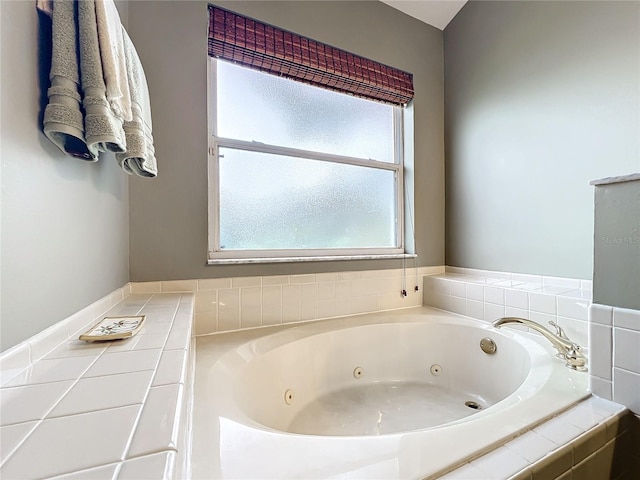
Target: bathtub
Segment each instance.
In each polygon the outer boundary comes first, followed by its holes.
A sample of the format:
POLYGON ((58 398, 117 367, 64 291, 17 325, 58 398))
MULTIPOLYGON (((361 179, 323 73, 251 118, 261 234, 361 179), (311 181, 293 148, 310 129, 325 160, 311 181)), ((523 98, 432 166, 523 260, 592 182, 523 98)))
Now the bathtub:
POLYGON ((435 478, 515 437, 587 396, 587 374, 567 369, 541 337, 505 328, 498 330, 486 323, 423 307, 410 309, 199 337, 197 341, 192 470, 193 478, 306 478, 435 478), (495 345, 496 353, 485 353, 480 345, 482 339, 495 345))

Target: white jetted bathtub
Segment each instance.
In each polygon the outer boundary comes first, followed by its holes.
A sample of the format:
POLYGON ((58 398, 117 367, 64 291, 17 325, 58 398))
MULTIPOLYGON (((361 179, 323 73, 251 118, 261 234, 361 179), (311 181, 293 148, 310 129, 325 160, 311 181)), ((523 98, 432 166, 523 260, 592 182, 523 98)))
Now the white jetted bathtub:
POLYGON ((568 370, 540 336, 540 344, 530 335, 503 327, 499 331, 486 323, 423 308, 341 318, 306 324, 198 337, 197 348, 192 466, 194 478, 284 479, 289 478, 423 478, 443 474, 470 458, 488 451, 587 396, 587 374, 568 370), (479 343, 496 344, 496 353, 485 353, 479 343))

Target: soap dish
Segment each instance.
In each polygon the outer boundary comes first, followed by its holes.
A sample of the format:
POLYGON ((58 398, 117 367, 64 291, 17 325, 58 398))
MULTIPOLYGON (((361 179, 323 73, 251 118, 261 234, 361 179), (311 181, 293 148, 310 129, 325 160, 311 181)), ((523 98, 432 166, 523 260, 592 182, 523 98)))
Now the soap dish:
POLYGON ((93 326, 86 332, 80 335, 79 339, 86 341, 97 341, 118 340, 128 338, 136 334, 142 327, 145 320, 145 315, 139 316, 105 317, 99 322, 93 326))

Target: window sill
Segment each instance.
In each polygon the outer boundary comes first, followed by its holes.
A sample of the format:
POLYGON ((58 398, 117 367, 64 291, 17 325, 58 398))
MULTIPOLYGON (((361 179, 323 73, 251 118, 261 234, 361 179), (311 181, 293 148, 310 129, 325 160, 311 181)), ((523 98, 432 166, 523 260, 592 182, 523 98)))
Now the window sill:
POLYGON ((315 256, 293 257, 274 257, 270 258, 266 257, 256 258, 216 258, 207 260, 208 265, 251 264, 276 263, 320 262, 325 261, 363 260, 409 259, 417 258, 416 254, 401 254, 381 254, 359 255, 329 256, 315 256))

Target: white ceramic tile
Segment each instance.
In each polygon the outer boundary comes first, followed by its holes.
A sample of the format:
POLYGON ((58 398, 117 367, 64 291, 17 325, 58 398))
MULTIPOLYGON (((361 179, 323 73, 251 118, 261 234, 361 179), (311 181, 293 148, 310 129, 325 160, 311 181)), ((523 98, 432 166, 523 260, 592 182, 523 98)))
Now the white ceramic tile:
POLYGON ((164 333, 162 334, 139 334, 127 339, 111 342, 106 353, 110 354, 116 352, 137 350, 160 349, 164 346, 169 333, 164 333))
POLYGON ((239 307, 237 306, 229 308, 225 307, 219 307, 218 312, 218 331, 226 331, 235 330, 240 328, 240 316, 239 307))
POLYGON ((152 386, 157 386, 178 383, 184 383, 187 361, 187 350, 170 350, 162 353, 159 364, 152 382, 152 386))
POLYGON ((262 312, 262 325, 276 325, 282 323, 282 305, 278 304, 276 305, 264 305, 262 312))
POLYGON ((140 332, 143 334, 150 333, 160 333, 160 330, 163 326, 159 324, 170 324, 172 323, 176 313, 175 307, 159 306, 152 307, 148 306, 141 310, 140 314, 144 314, 146 317, 145 324, 140 332))
POLYGON ((153 296, 153 291, 148 293, 141 293, 139 294, 133 293, 121 302, 120 306, 127 308, 143 308, 153 296))
POLYGON ((35 384, 53 382, 76 379, 84 373, 98 357, 97 355, 86 355, 86 356, 52 359, 43 359, 37 362, 7 383, 6 386, 16 386, 30 384, 35 384))
POLYGON ((612 385, 612 381, 610 381, 590 375, 589 380, 589 388, 593 394, 604 399, 611 400, 613 399, 612 385))
POLYGON ((484 319, 484 303, 480 302, 468 299, 467 298, 466 304, 466 308, 467 316, 477 319, 484 319))
POLYGON ((540 289, 536 291, 543 294, 554 295, 561 295, 576 289, 577 288, 569 287, 563 287, 552 285, 548 286, 544 286, 540 289))
MULTIPOLYGON (((556 323, 562 328, 563 328, 566 334, 571 340, 579 345, 585 350, 588 346, 588 322, 583 320, 579 320, 572 318, 560 317, 558 315, 556 323)), ((554 331, 553 327, 550 326, 549 329, 554 331)))
POLYGON ((538 283, 531 283, 527 282, 525 283, 520 283, 513 286, 512 288, 519 290, 537 292, 539 292, 543 289, 542 284, 538 283))
POLYGON ((613 323, 613 307, 604 305, 594 304, 589 305, 589 322, 595 323, 603 325, 607 325, 611 326, 613 323))
POLYGON ((498 288, 491 286, 484 286, 484 301, 488 303, 499 305, 505 305, 505 292, 503 288, 498 288))
POLYGON ((39 422, 33 421, 13 425, 9 425, 0 427, 0 464, 4 463, 4 462, 30 433, 39 422))
POLYGON ((558 316, 566 317, 586 321, 588 318, 588 310, 590 303, 588 300, 582 300, 569 297, 557 296, 557 312, 558 316))
POLYGON ((65 342, 60 345, 44 357, 45 359, 62 358, 91 355, 100 355, 107 349, 109 345, 102 342, 87 342, 76 339, 72 339, 65 342))
MULTIPOLYGON (((118 466, 118 462, 113 464, 84 470, 49 478, 49 480, 114 480, 118 466)), ((142 480, 142 476, 139 480, 142 480)))
POLYGON ((155 306, 172 306, 177 307, 182 297, 181 293, 155 293, 144 307, 155 306))
POLYGON ((232 283, 232 288, 247 287, 260 287, 262 284, 262 277, 234 277, 231 279, 232 283))
POLYGON ((105 353, 98 359, 84 375, 84 377, 92 377, 132 372, 148 370, 154 370, 157 365, 160 355, 162 349, 152 349, 146 350, 129 351, 113 353, 105 353))
POLYGON ((171 331, 164 347, 165 350, 187 349, 191 338, 191 331, 188 329, 177 328, 173 327, 171 331))
POLYGON ((240 306, 240 288, 233 288, 231 289, 222 289, 218 290, 218 309, 228 309, 240 306))
POLYGON ((283 311, 282 309, 283 321, 284 323, 298 321, 300 320, 300 285, 296 284, 297 285, 291 285, 283 286, 282 298, 282 302, 283 311))
POLYGON ((508 280, 501 280, 493 283, 492 282, 492 286, 496 287, 515 288, 520 285, 525 283, 527 282, 508 280))
MULTIPOLYGON (((631 330, 620 328, 613 328, 614 346, 614 366, 640 374, 640 331, 631 330)), ((637 394, 640 396, 640 389, 637 394)))
POLYGON ((335 282, 337 279, 337 274, 335 273, 329 272, 327 273, 317 273, 315 274, 317 283, 330 282, 335 282))
POLYGON ((432 281, 433 288, 435 292, 441 295, 450 295, 451 284, 452 282, 448 280, 441 278, 433 278, 432 281))
POLYGON ((352 271, 350 272, 337 272, 336 275, 336 281, 346 281, 355 279, 360 278, 360 272, 356 271, 352 271))
POLYGON ((179 399, 181 398, 182 386, 178 384, 150 388, 148 395, 129 450, 127 454, 128 458, 136 457, 165 450, 177 448, 177 439, 180 410, 179 399))
POLYGON ((507 289, 505 292, 505 306, 526 310, 529 308, 528 298, 528 294, 526 291, 511 289, 507 289))
POLYGON ((262 325, 262 309, 259 307, 242 307, 240 313, 240 324, 241 328, 253 328, 258 327, 262 325))
POLYGON ((504 479, 509 477, 529 466, 529 462, 518 453, 503 446, 492 451, 471 462, 471 464, 477 467, 485 474, 483 478, 490 479, 504 479))
POLYGON ((217 290, 199 290, 195 296, 195 312, 197 313, 213 311, 217 310, 218 298, 218 294, 217 290))
POLYGON ((335 298, 336 287, 335 282, 331 281, 325 281, 317 283, 318 289, 318 298, 320 301, 329 300, 334 300, 335 298))
POLYGON ((0 478, 44 478, 89 468, 99 465, 104 465, 122 460, 127 443, 141 407, 139 405, 44 420, 0 469, 0 478))
POLYGON ((618 403, 624 405, 637 415, 640 415, 640 374, 613 367, 613 400, 618 403))
POLYGON ((0 354, 0 375, 2 386, 23 371, 31 366, 29 345, 28 342, 21 342, 21 343, 0 354))
POLYGON ((117 375, 109 375, 102 377, 81 378, 51 412, 47 417, 51 418, 72 415, 99 410, 102 410, 130 405, 141 404, 145 397, 153 375, 153 371, 141 371, 143 372, 128 373, 117 375))
POLYGON ((582 429, 572 424, 566 419, 556 417, 553 419, 544 423, 533 429, 533 431, 546 438, 559 446, 564 445, 578 436, 583 433, 582 429))
POLYGON ((532 283, 542 284, 542 276, 526 274, 518 274, 514 273, 510 276, 512 280, 517 282, 532 283))
POLYGON ((468 297, 467 296, 467 285, 463 282, 454 281, 452 282, 451 283, 451 295, 454 296, 464 298, 468 297))
POLYGON ((612 327, 607 326, 594 323, 589 323, 589 359, 588 366, 590 374, 606 380, 612 380, 612 327))
POLYGON ((459 468, 443 476, 437 477, 441 480, 479 480, 484 478, 486 474, 476 466, 471 464, 465 464, 459 468))
POLYGON ((271 305, 281 305, 282 301, 282 285, 274 285, 272 286, 266 286, 262 288, 262 306, 271 305))
POLYGON ((625 410, 624 406, 618 403, 605 399, 592 396, 584 401, 589 403, 589 407, 604 418, 607 418, 620 413, 625 410))
POLYGON ((132 294, 147 293, 158 293, 162 291, 162 282, 131 282, 131 290, 132 294))
POLYGON ((484 289, 483 285, 473 284, 467 284, 467 299, 482 302, 484 301, 484 289))
POLYGON ((497 305, 489 303, 484 303, 484 316, 483 318, 485 321, 492 322, 496 320, 505 316, 505 309, 504 305, 497 305))
POLYGON ((550 321, 557 322, 557 316, 531 311, 529 313, 529 319, 537 323, 546 328, 552 328, 549 324, 550 321))
POLYGON ((195 324, 194 329, 196 335, 200 335, 205 334, 216 332, 218 329, 217 312, 207 312, 203 313, 195 314, 195 324))
POLYGON ((593 408, 591 402, 581 402, 566 412, 562 413, 559 417, 566 420, 586 432, 588 430, 603 422, 606 418, 597 409, 593 408))
MULTIPOLYGON (((515 317, 528 319, 529 315, 529 311, 525 309, 516 308, 507 306, 505 308, 505 317, 515 317)), ((522 325, 512 324, 511 323, 510 328, 522 327, 522 325)), ((524 331, 528 331, 528 327, 518 328, 524 331)))
POLYGON ((563 297, 568 297, 576 299, 583 300, 590 304, 592 299, 592 294, 590 290, 584 290, 573 290, 559 295, 563 297))
POLYGON ((633 330, 640 331, 640 310, 636 310, 617 308, 613 308, 613 322, 614 326, 619 327, 625 328, 633 330))
POLYGON ((231 278, 219 278, 215 279, 201 279, 197 281, 198 285, 198 290, 208 290, 223 289, 227 289, 231 288, 231 278))
POLYGON ((528 462, 533 463, 557 448, 557 445, 550 440, 539 434, 533 431, 529 431, 507 443, 505 446, 525 458, 528 462))
POLYGON ((240 301, 241 309, 250 308, 259 308, 262 304, 262 287, 244 287, 240 289, 240 301))
POLYGON ((6 425, 20 423, 28 421, 41 420, 48 413, 73 385, 75 381, 69 380, 67 381, 0 389, 0 425, 6 425))
POLYGON ((575 279, 559 277, 555 277, 543 276, 543 286, 549 286, 566 287, 572 290, 580 289, 580 285, 581 281, 580 279, 575 279))
POLYGON ((287 275, 276 275, 272 276, 266 276, 262 277, 262 287, 268 286, 281 285, 285 285, 290 283, 289 276, 287 275))
POLYGON ((466 308, 466 304, 467 302, 465 298, 459 297, 455 297, 451 296, 453 297, 449 297, 449 311, 461 315, 467 315, 466 308))
POLYGON ((319 301, 318 308, 318 318, 330 318, 336 316, 335 298, 326 300, 319 301))
POLYGON ((312 320, 318 318, 318 295, 317 284, 314 283, 310 284, 300 284, 300 320, 312 320))
POLYGON ((144 479, 163 480, 169 480, 174 478, 175 462, 175 452, 170 451, 159 453, 124 461, 118 475, 117 480, 140 480, 144 479))
POLYGON ((171 281, 162 281, 161 284, 162 292, 187 292, 196 291, 198 287, 197 280, 175 280, 171 281))
POLYGON ((303 274, 299 275, 290 275, 290 284, 316 283, 316 279, 315 274, 303 274))
POLYGON ((28 340, 31 352, 31 361, 34 362, 40 359, 66 341, 69 335, 68 327, 63 320, 44 330, 28 340))
POLYGON ((556 296, 552 295, 543 294, 539 293, 529 292, 529 309, 533 312, 543 313, 552 315, 556 315, 556 296))

